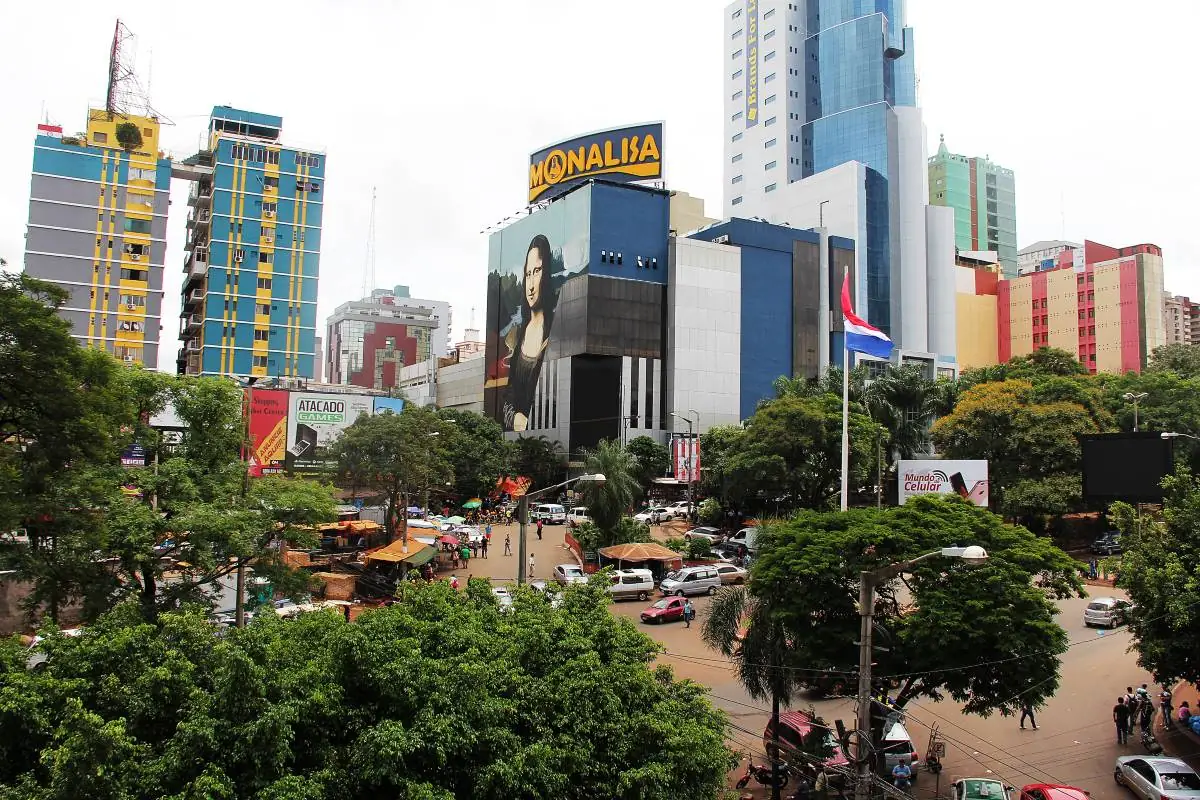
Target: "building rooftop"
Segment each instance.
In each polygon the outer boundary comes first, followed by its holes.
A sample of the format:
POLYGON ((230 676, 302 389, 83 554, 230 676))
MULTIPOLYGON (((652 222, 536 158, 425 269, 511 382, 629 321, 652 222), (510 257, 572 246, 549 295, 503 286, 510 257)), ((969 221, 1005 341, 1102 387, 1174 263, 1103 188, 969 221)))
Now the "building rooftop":
POLYGON ((1018 251, 1018 255, 1025 255, 1031 253, 1056 247, 1060 247, 1074 249, 1081 247, 1081 243, 1074 242, 1063 240, 1040 240, 1030 245, 1025 247, 1018 251))

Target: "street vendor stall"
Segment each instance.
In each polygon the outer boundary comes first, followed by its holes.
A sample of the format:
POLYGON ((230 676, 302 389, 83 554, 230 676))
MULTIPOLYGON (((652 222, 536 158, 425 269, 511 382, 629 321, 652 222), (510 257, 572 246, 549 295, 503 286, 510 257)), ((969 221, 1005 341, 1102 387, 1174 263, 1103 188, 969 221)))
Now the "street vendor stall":
POLYGON ((601 561, 601 566, 606 566, 605 562, 614 563, 619 568, 643 566, 651 570, 657 583, 667 572, 682 568, 682 558, 680 554, 659 544, 651 542, 640 542, 617 545, 602 548, 598 551, 601 561))

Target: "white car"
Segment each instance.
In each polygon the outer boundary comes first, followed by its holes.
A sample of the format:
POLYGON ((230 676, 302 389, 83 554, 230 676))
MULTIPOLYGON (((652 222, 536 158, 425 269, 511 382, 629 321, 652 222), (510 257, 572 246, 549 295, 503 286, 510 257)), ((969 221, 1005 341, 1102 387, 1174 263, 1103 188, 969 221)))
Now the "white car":
POLYGON ((658 524, 671 519, 672 515, 667 507, 653 507, 645 510, 634 515, 633 519, 640 523, 649 525, 658 524))
POLYGON ((513 599, 507 587, 496 587, 491 590, 499 605, 501 612, 506 612, 511 610, 513 605, 513 599))
POLYGON ((689 503, 686 501, 678 501, 667 506, 666 505, 666 510, 672 518, 686 518, 689 512, 689 503))
POLYGON ((1145 800, 1197 800, 1200 796, 1200 775, 1184 762, 1174 758, 1158 757, 1120 756, 1115 760, 1114 781, 1145 800))
POLYGON ((555 580, 560 584, 564 586, 574 584, 587 583, 588 578, 581 567, 577 564, 560 564, 554 567, 553 574, 555 580))
POLYGON ((1084 610, 1083 619, 1085 627, 1103 627, 1112 629, 1126 622, 1126 615, 1131 606, 1128 601, 1113 597, 1097 597, 1092 599, 1084 610))
POLYGON ((724 536, 720 529, 708 526, 699 526, 689 530, 684 534, 684 538, 689 540, 694 538, 705 539, 712 543, 723 542, 724 536))

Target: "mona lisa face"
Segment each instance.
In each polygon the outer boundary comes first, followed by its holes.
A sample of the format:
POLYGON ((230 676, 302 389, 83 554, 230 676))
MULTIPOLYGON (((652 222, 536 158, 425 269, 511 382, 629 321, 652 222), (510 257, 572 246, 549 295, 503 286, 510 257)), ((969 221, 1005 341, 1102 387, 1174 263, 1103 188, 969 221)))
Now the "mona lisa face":
POLYGON ((538 309, 541 299, 541 288, 543 276, 544 265, 537 250, 533 249, 528 252, 524 272, 524 289, 527 302, 531 309, 538 309))

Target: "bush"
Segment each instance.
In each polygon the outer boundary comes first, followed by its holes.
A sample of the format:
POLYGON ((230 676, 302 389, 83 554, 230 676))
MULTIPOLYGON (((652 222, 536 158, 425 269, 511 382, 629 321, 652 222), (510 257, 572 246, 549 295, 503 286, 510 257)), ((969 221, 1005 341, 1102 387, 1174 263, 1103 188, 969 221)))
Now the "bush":
POLYGON ((704 538, 700 537, 695 537, 687 541, 686 554, 686 558, 690 560, 702 560, 712 558, 711 542, 704 538))
POLYGON ((652 542, 648 526, 628 518, 622 518, 612 532, 606 532, 592 522, 580 523, 571 533, 584 551, 594 551, 604 547, 620 544, 635 542, 652 542))
POLYGON ((688 546, 688 540, 681 538, 669 538, 665 543, 666 547, 679 553, 686 553, 688 546))
POLYGON ((723 524, 724 520, 723 510, 719 502, 716 498, 709 498, 700 503, 698 510, 699 517, 702 524, 719 526, 723 524))
POLYGON ((116 126, 115 136, 118 143, 124 148, 128 150, 134 150, 142 146, 143 140, 141 132, 138 126, 131 122, 123 122, 116 126))

